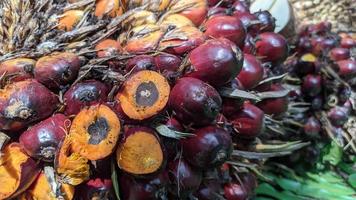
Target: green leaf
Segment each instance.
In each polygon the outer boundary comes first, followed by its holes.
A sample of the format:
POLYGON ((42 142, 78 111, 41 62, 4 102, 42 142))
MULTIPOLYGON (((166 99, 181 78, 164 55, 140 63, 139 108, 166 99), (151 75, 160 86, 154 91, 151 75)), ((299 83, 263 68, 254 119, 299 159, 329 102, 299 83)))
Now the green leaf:
POLYGON ((285 199, 292 200, 299 200, 303 199, 291 193, 288 193, 280 192, 277 190, 271 185, 267 183, 263 183, 259 185, 259 186, 255 191, 257 195, 260 195, 272 197, 279 200, 287 200, 285 199))
POLYGON ((115 159, 113 157, 111 164, 111 177, 113 184, 114 189, 117 200, 120 200, 120 193, 119 189, 118 176, 117 172, 116 163, 115 159))
POLYGON ((348 177, 348 182, 355 190, 356 188, 356 173, 353 174, 348 177))
POLYGON ((351 174, 356 173, 355 168, 354 170, 353 164, 345 163, 346 162, 343 162, 339 163, 338 167, 343 171, 348 174, 351 174))
POLYGON ((327 146, 324 150, 324 154, 322 158, 322 162, 324 163, 328 163, 334 166, 336 166, 341 161, 343 153, 342 147, 339 146, 336 142, 332 141, 330 145, 327 146))

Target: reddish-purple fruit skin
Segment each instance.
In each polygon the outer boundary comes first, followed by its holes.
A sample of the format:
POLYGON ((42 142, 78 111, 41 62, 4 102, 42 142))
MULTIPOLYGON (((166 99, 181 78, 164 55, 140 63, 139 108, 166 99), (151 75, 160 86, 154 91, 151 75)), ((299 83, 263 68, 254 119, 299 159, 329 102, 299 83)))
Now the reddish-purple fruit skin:
POLYGON ((346 108, 340 107, 334 107, 327 114, 330 121, 333 125, 339 127, 344 125, 348 119, 349 115, 346 108))
POLYGON ((129 72, 137 72, 143 70, 154 70, 156 69, 154 57, 149 55, 139 55, 134 57, 129 60, 128 61, 126 65, 126 71, 129 72))
POLYGON ((214 190, 208 186, 202 185, 196 193, 195 196, 197 198, 200 200, 214 200, 216 199, 216 195, 217 195, 219 191, 214 190))
POLYGON ((350 56, 350 50, 346 48, 333 48, 330 52, 330 58, 334 61, 346 60, 346 59, 350 58, 351 54, 350 56))
POLYGON ((287 58, 288 54, 288 45, 286 39, 282 36, 276 33, 269 32, 265 32, 258 35, 256 43, 256 53, 257 57, 260 57, 263 62, 271 62, 276 63, 284 61, 287 58))
POLYGON ((56 95, 50 91, 44 86, 33 79, 28 80, 14 83, 10 86, 15 88, 20 87, 18 91, 14 91, 5 98, 0 98, 0 130, 17 131, 24 128, 34 122, 44 119, 48 117, 54 112, 58 105, 59 101, 56 95))
POLYGON ((326 37, 319 37, 321 36, 314 38, 311 39, 312 49, 312 51, 314 55, 318 56, 326 52, 327 52, 333 48, 334 48, 337 46, 337 42, 335 38, 330 37, 324 38, 326 37))
POLYGON ((260 32, 274 32, 274 30, 276 26, 275 21, 276 21, 274 17, 267 11, 259 11, 255 13, 254 14, 257 18, 261 24, 260 27, 260 32))
POLYGON ((64 113, 69 116, 70 115, 74 115, 79 113, 81 109, 87 106, 89 106, 106 102, 109 91, 109 89, 106 85, 99 81, 93 80, 87 80, 82 82, 74 85, 64 94, 64 100, 66 105, 64 113))
POLYGON ((23 146, 26 153, 32 157, 46 161, 52 161, 55 155, 58 150, 60 144, 66 135, 69 128, 71 124, 71 122, 65 115, 61 114, 55 114, 55 115, 29 128, 29 129, 22 133, 19 139, 20 144, 23 146))
POLYGON ((304 125, 303 130, 304 128, 304 133, 309 136, 314 138, 319 136, 321 129, 321 125, 319 121, 314 117, 310 117, 304 125))
POLYGON ((312 25, 308 26, 307 31, 310 35, 320 35, 322 36, 326 34, 331 31, 331 29, 332 25, 328 22, 322 22, 312 25))
POLYGON ((181 122, 185 124, 192 124, 200 126, 207 125, 214 121, 216 117, 221 109, 222 104, 222 100, 219 94, 213 87, 206 83, 200 80, 195 78, 186 77, 178 80, 176 84, 171 91, 170 96, 169 102, 169 106, 174 112, 177 119, 181 122))
POLYGON ((234 115, 235 113, 240 111, 243 107, 244 101, 243 99, 239 99, 223 98, 223 101, 222 112, 226 117, 230 117, 234 115))
POLYGON ((241 46, 243 43, 246 36, 246 31, 243 24, 240 20, 235 17, 229 16, 217 16, 208 20, 205 24, 206 30, 205 35, 214 38, 218 38, 223 37, 228 39, 236 44, 236 45, 241 46))
POLYGON ((219 166, 225 162, 230 156, 232 151, 232 140, 230 135, 228 132, 221 128, 213 126, 209 126, 207 127, 201 128, 194 131, 195 136, 184 139, 181 140, 182 147, 183 151, 183 157, 192 165, 201 169, 219 166))
POLYGON ((346 38, 342 38, 340 44, 340 45, 342 48, 346 48, 350 49, 354 47, 356 47, 356 40, 353 39, 348 37, 344 37, 346 38))
POLYGON ((257 107, 249 103, 245 103, 242 109, 238 112, 237 112, 229 118, 234 127, 237 131, 237 136, 243 138, 250 139, 254 138, 259 135, 262 131, 264 127, 264 112, 257 107))
POLYGON ((320 75, 307 74, 309 75, 305 76, 303 81, 302 88, 303 94, 304 94, 310 97, 314 97, 320 94, 322 89, 322 79, 320 75))
POLYGON ((255 43, 254 38, 251 34, 247 34, 246 36, 242 50, 243 50, 243 53, 254 55, 255 55, 256 51, 255 43))
POLYGON ((137 179, 129 175, 123 174, 119 177, 120 188, 120 192, 122 196, 122 200, 149 200, 164 199, 166 196, 169 183, 168 173, 165 171, 160 174, 152 178, 148 179, 137 179))
POLYGON ((309 37, 303 36, 305 37, 301 37, 298 39, 297 48, 298 53, 303 54, 303 53, 307 53, 312 51, 312 46, 311 41, 309 37))
POLYGON ((166 78, 170 79, 171 78, 175 78, 177 72, 180 66, 182 61, 177 55, 163 53, 156 56, 155 56, 154 60, 156 67, 157 71, 158 71, 163 74, 166 78))
POLYGON ((237 12, 233 13, 233 16, 240 20, 247 31, 251 34, 255 36, 256 35, 257 35, 260 29, 260 24, 255 22, 258 22, 258 20, 256 16, 248 12, 240 13, 237 12))
POLYGON ((241 13, 250 12, 249 7, 245 2, 239 1, 235 1, 235 3, 231 6, 233 7, 231 7, 234 13, 241 13))
POLYGON ((248 197, 247 191, 240 184, 234 183, 230 183, 226 185, 225 184, 224 190, 225 198, 228 200, 246 200, 248 197))
POLYGON ((338 70, 338 74, 342 77, 347 79, 352 78, 354 78, 356 74, 356 61, 351 59, 346 59, 348 60, 342 60, 337 62, 338 70))
POLYGON ((247 192, 250 197, 254 192, 254 191, 258 186, 258 181, 256 176, 252 173, 246 172, 248 173, 243 173, 239 174, 239 178, 240 177, 245 189, 247 192))
POLYGON ((237 78, 245 89, 249 90, 255 87, 263 80, 264 70, 259 60, 257 60, 255 56, 248 54, 244 54, 244 59, 243 66, 241 71, 238 75, 237 78))
POLYGON ((202 174, 201 170, 197 170, 193 168, 183 159, 178 159, 176 160, 171 162, 168 166, 170 183, 171 183, 170 188, 170 192, 180 197, 186 197, 188 196, 198 189, 201 184, 202 180, 202 174))
POLYGON ((1 63, 0 64, 0 74, 1 76, 5 75, 5 78, 6 76, 8 82, 15 82, 22 81, 28 79, 33 78, 33 70, 34 66, 31 64, 27 65, 22 63, 18 65, 8 65, 1 63))
POLYGON ((62 56, 58 56, 55 60, 40 62, 42 63, 37 62, 34 71, 34 75, 35 79, 47 87, 51 89, 59 89, 63 86, 67 85, 75 80, 78 74, 81 64, 79 57, 75 56, 71 58, 66 59, 66 58, 62 56))
POLYGON ((80 198, 78 199, 85 200, 104 199, 115 199, 114 194, 112 181, 110 179, 106 179, 96 178, 97 179, 92 179, 80 186, 79 190, 80 198))
MULTIPOLYGON (((279 116, 285 113, 288 109, 288 100, 287 95, 286 97, 274 98, 266 99, 261 101, 256 104, 261 110, 263 110, 265 114, 273 115, 275 116, 279 116)), ((285 89, 281 86, 276 84, 273 84, 271 87, 271 91, 280 91, 285 89)))
POLYGON ((235 52, 226 40, 227 39, 214 39, 206 42, 195 49, 190 53, 189 58, 191 64, 191 68, 186 72, 185 76, 192 77, 199 79, 208 83, 214 86, 221 86, 233 80, 240 71, 242 67, 243 61, 243 55, 237 48, 235 52))

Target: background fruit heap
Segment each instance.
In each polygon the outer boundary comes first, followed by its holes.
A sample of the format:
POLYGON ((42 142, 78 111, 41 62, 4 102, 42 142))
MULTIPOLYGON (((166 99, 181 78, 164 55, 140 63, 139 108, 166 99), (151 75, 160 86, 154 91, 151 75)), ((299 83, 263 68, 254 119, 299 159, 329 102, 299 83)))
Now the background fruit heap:
POLYGON ((264 178, 256 192, 260 199, 346 199, 353 199, 356 194, 355 136, 356 132, 355 119, 356 104, 355 87, 356 64, 355 57, 356 42, 354 33, 337 33, 332 31, 331 22, 321 22, 316 24, 302 26, 297 35, 294 43, 293 54, 285 63, 290 76, 285 82, 292 88, 291 93, 295 101, 309 103, 311 108, 300 117, 305 119, 302 133, 296 136, 312 142, 310 146, 287 157, 271 160, 265 165, 264 178))
POLYGON ((6 0, 1 2, 0 57, 0 124, 2 153, 0 159, 0 199, 195 199, 247 199, 252 195, 257 183, 254 173, 261 175, 257 167, 269 158, 288 155, 311 142, 301 142, 299 136, 309 105, 303 98, 297 98, 290 91, 288 80, 295 80, 287 74, 289 65, 283 64, 289 55, 289 47, 284 37, 274 32, 275 20, 266 10, 250 14, 248 1, 163 0, 131 1, 107 0, 48 0, 38 1, 6 0))

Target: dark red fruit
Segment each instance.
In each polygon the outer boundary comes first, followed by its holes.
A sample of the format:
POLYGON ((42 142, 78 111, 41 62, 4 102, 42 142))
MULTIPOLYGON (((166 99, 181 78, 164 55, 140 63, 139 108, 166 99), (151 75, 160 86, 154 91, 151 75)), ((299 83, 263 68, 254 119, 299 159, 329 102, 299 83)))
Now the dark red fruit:
POLYGON ((255 56, 248 54, 244 54, 244 59, 243 66, 241 71, 238 75, 237 78, 245 89, 249 90, 257 86, 263 79, 264 70, 259 60, 257 60, 255 56))
POLYGON ((251 34, 248 33, 246 36, 243 47, 243 53, 254 55, 255 55, 256 51, 255 43, 254 38, 251 34))
POLYGON ((233 115, 237 112, 239 112, 242 108, 244 103, 244 99, 238 99, 224 98, 223 100, 222 113, 227 117, 229 117, 233 115))
POLYGON ((230 183, 225 185, 224 190, 225 198, 228 200, 246 200, 248 198, 248 194, 244 187, 241 185, 237 183, 230 183))
POLYGON ((212 181, 210 181, 207 183, 202 184, 199 189, 195 194, 194 196, 200 200, 215 200, 224 198, 219 193, 222 188, 221 187, 219 182, 214 180, 213 181, 215 183, 211 183, 212 181))
POLYGON ((214 39, 208 41, 202 45, 201 45, 192 51, 189 56, 189 60, 192 66, 186 72, 185 76, 193 77, 199 79, 208 83, 214 86, 221 86, 233 80, 240 71, 242 67, 243 61, 243 55, 237 48, 233 49, 225 39, 214 39))
POLYGON ((238 46, 242 45, 246 36, 246 31, 243 24, 240 20, 235 17, 229 16, 217 16, 208 20, 205 24, 205 26, 206 30, 205 35, 213 38, 218 38, 223 37, 228 39, 233 42, 238 46))
POLYGON ((190 195, 198 189, 201 184, 202 180, 202 174, 201 170, 196 170, 189 165, 184 159, 178 159, 169 163, 168 169, 170 182, 170 192, 179 197, 178 199, 184 199, 190 195))
POLYGON ((322 89, 322 79, 320 75, 307 74, 309 75, 305 76, 303 81, 302 88, 301 87, 303 94, 304 94, 310 97, 314 97, 320 94, 322 89))
MULTIPOLYGON (((286 95, 285 97, 275 98, 271 98, 263 100, 262 101, 257 103, 256 105, 267 114, 277 116, 279 116, 285 113, 288 109, 288 99, 286 95)), ((277 84, 273 84, 271 87, 271 91, 280 91, 285 90, 281 85, 277 84)))
POLYGON ((341 39, 341 41, 340 45, 342 48, 346 48, 350 49, 356 47, 356 40, 350 37, 345 37, 341 39))
POLYGON ((243 185, 249 196, 252 196, 254 192, 258 185, 258 181, 256 177, 253 173, 249 172, 245 173, 242 173, 238 174, 243 184, 243 185))
POLYGON ((274 30, 276 26, 275 21, 277 20, 269 13, 271 12, 265 11, 259 11, 253 14, 257 17, 257 18, 261 24, 260 25, 260 32, 274 32, 274 30))
POLYGON ((311 46, 311 50, 313 54, 317 56, 321 55, 323 51, 321 43, 322 43, 322 41, 326 38, 319 36, 317 36, 310 39, 311 46))
POLYGON ((351 59, 346 59, 348 60, 342 60, 337 62, 338 70, 338 74, 342 77, 348 79, 354 78, 356 74, 356 61, 351 59))
POLYGON ((245 1, 234 1, 236 2, 232 5, 231 9, 232 9, 234 13, 247 13, 251 12, 249 10, 249 5, 245 3, 247 2, 245 1))
MULTIPOLYGON (((254 88, 254 90, 261 92, 263 92, 271 90, 272 82, 270 81, 268 82, 264 82, 266 83, 261 84, 254 88)), ((271 73, 271 69, 267 67, 263 67, 264 72, 263 73, 263 80, 266 79, 272 75, 271 73)))
POLYGON ((327 114, 330 121, 333 125, 339 127, 344 125, 348 119, 349 118, 349 114, 347 113, 347 109, 346 109, 342 107, 334 107, 327 114))
POLYGON ((78 74, 79 70, 81 66, 81 62, 78 56, 72 53, 59 53, 61 54, 56 54, 40 58, 37 62, 34 69, 34 75, 35 79, 47 87, 51 89, 59 89, 63 86, 67 85, 75 80, 78 74))
POLYGON ((332 26, 330 22, 320 22, 320 23, 308 26, 308 29, 307 30, 310 35, 324 35, 332 30, 331 29, 332 26))
POLYGON ((158 55, 154 58, 156 69, 156 70, 163 74, 166 77, 170 79, 170 78, 174 78, 176 76, 175 74, 177 73, 182 61, 179 57, 171 54, 167 54, 163 53, 158 55))
POLYGON ((233 125, 235 130, 237 131, 237 136, 243 138, 250 139, 254 138, 260 134, 263 130, 264 126, 264 112, 257 107, 249 103, 245 103, 242 109, 231 116, 229 119, 233 125))
POLYGON ((331 37, 315 37, 317 38, 312 38, 311 41, 312 47, 312 51, 314 55, 319 56, 322 54, 327 52, 333 48, 335 48, 336 47, 338 43, 335 38, 331 37))
POLYGON ((83 200, 108 199, 108 200, 112 199, 115 199, 113 185, 111 180, 110 179, 106 179, 96 178, 97 179, 92 179, 87 182, 79 187, 79 191, 78 192, 80 195, 80 199, 83 200))
POLYGON ((129 60, 128 61, 126 65, 126 71, 129 72, 135 72, 143 70, 154 70, 156 69, 154 57, 149 55, 141 55, 133 57, 129 60))
POLYGON ((122 197, 123 200, 145 200, 162 199, 166 199, 167 197, 168 183, 169 185, 168 173, 165 171, 153 177, 148 179, 138 179, 128 175, 121 175, 119 179, 120 181, 120 186, 122 197))
POLYGON ((97 104, 104 103, 107 101, 107 96, 109 92, 109 88, 104 84, 101 82, 94 80, 86 80, 86 81, 73 85, 64 95, 64 100, 66 105, 64 113, 69 116, 69 115, 73 115, 78 114, 81 109, 87 106, 89 106, 97 104))
POLYGON ((222 104, 222 100, 219 94, 213 87, 202 81, 194 78, 186 77, 178 80, 176 84, 171 91, 169 102, 169 106, 174 112, 176 117, 183 123, 188 124, 192 123, 195 125, 207 125, 211 123, 216 117, 221 109, 222 104))
POLYGON ((256 16, 248 12, 238 13, 240 12, 237 12, 233 13, 233 16, 240 20, 247 31, 254 36, 256 36, 260 29, 260 25, 261 25, 256 16))
POLYGON ((48 117, 54 112, 58 105, 59 101, 56 95, 50 91, 44 86, 36 81, 32 79, 27 80, 13 83, 0 90, 0 130, 16 131, 24 128, 34 122, 44 119, 48 117))
POLYGON ((16 82, 32 78, 33 76, 33 69, 35 65, 36 61, 31 59, 23 58, 16 58, 18 59, 13 59, 5 61, 0 63, 0 75, 5 77, 2 78, 8 82, 16 82))
POLYGON ((58 150, 60 144, 66 135, 71 125, 71 121, 67 117, 62 114, 57 114, 31 127, 26 131, 22 133, 19 139, 20 144, 21 144, 28 155, 35 158, 49 162, 53 160, 55 154, 58 150))
POLYGON ((256 46, 256 55, 264 62, 269 62, 278 63, 283 61, 287 58, 288 54, 288 45, 286 39, 282 36, 276 33, 268 32, 266 32, 261 34, 257 37, 256 46))
POLYGON ((317 66, 316 68, 317 61, 316 57, 312 54, 311 53, 307 53, 307 54, 302 55, 297 62, 296 66, 295 64, 295 69, 294 69, 299 75, 304 76, 307 74, 313 73, 317 72, 316 71, 317 66))
POLYGON ((316 138, 320 136, 321 126, 320 122, 314 117, 310 117, 304 125, 304 133, 310 137, 312 138, 316 138))
POLYGON ((312 51, 312 45, 311 41, 309 37, 303 37, 299 38, 297 45, 297 51, 300 53, 307 53, 312 51))
POLYGON ((122 200, 150 200, 163 199, 167 199, 167 188, 169 184, 168 173, 165 171, 160 174, 154 177, 147 179, 137 179, 133 177, 128 175, 124 175, 124 174, 119 177, 120 185, 120 192, 122 195, 122 200))
POLYGON ((194 131, 195 136, 180 140, 182 145, 183 153, 183 157, 192 165, 196 167, 204 169, 205 168, 215 167, 220 165, 224 163, 230 156, 232 151, 232 142, 230 134, 228 132, 221 128, 213 126, 208 126, 194 131))
POLYGON ((333 61, 337 61, 344 60, 350 58, 350 50, 346 48, 333 48, 330 52, 330 57, 333 61))

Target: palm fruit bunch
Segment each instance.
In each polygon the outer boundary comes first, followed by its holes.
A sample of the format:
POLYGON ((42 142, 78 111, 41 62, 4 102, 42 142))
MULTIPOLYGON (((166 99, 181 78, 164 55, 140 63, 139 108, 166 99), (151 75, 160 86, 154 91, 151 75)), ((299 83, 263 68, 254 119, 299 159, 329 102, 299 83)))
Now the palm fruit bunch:
POLYGON ((256 190, 257 199, 346 199, 353 199, 355 195, 356 182, 355 163, 355 136, 356 132, 355 125, 355 83, 356 64, 355 59, 356 39, 352 33, 335 33, 330 22, 321 22, 316 24, 304 25, 299 31, 292 46, 291 55, 284 63, 284 67, 289 76, 284 80, 284 84, 290 89, 290 94, 296 103, 305 105, 309 104, 300 117, 300 124, 299 133, 295 137, 311 142, 311 145, 288 156, 281 158, 274 158, 267 161, 263 167, 259 186, 256 190))
POLYGON ((290 71, 290 75, 296 87, 295 98, 310 104, 310 109, 306 115, 306 121, 304 127, 304 134, 309 138, 313 140, 326 139, 331 139, 344 149, 344 151, 352 154, 356 152, 355 139, 355 102, 356 98, 355 93, 356 84, 354 76, 356 72, 356 62, 354 57, 356 45, 356 40, 352 34, 343 33, 339 34, 332 32, 331 24, 327 22, 321 22, 319 23, 302 27, 298 34, 296 41, 293 55, 285 64, 290 71))
POLYGON ((356 19, 354 2, 351 0, 291 0, 291 1, 296 12, 295 13, 300 23, 305 24, 311 24, 318 23, 324 21, 329 21, 333 27, 333 31, 337 32, 341 31, 342 32, 351 32, 349 31, 355 32, 356 28, 355 19, 356 19))
POLYGON ((249 12, 249 2, 242 0, 195 0, 189 1, 171 0, 4 0, 0 2, 1 25, 0 30, 0 129, 1 133, 0 182, 0 199, 122 199, 126 200, 155 199, 222 199, 233 200, 250 198, 256 185, 256 178, 252 171, 258 174, 258 166, 271 157, 287 155, 308 144, 292 139, 288 133, 301 125, 294 113, 304 113, 304 104, 294 103, 289 90, 282 82, 287 76, 284 63, 289 54, 288 44, 283 36, 274 32, 275 20, 267 11, 249 12))

